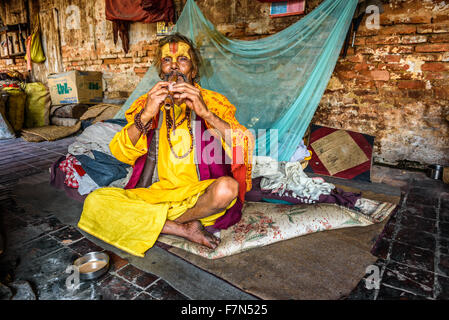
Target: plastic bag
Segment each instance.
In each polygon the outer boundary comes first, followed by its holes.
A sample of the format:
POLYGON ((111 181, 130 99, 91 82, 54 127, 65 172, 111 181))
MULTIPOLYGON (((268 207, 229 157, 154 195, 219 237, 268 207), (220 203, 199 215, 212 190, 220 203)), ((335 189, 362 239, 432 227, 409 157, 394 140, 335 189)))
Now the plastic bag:
MULTIPOLYGON (((42 49, 40 24, 38 15, 36 15, 35 21, 32 34, 27 38, 27 53, 25 59, 28 63, 30 57, 32 62, 39 63, 44 62, 46 58, 42 49)), ((29 63, 27 68, 30 69, 29 63)))
POLYGON ((38 127, 49 125, 49 117, 51 104, 50 95, 45 85, 39 82, 32 83, 23 84, 23 88, 26 94, 25 115, 25 127, 29 128, 33 128, 38 127))
POLYGON ((6 114, 6 102, 8 98, 8 95, 4 93, 1 93, 0 98, 0 140, 3 139, 10 139, 15 138, 15 134, 13 129, 7 119, 6 114))

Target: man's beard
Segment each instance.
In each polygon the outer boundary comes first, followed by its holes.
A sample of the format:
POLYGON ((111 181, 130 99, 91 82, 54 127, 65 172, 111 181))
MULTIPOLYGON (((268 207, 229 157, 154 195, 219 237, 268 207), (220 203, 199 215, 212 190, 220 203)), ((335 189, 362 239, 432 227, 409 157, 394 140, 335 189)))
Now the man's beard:
POLYGON ((180 78, 182 78, 184 82, 188 82, 186 75, 178 71, 174 70, 169 73, 164 75, 164 81, 168 81, 174 77, 176 74, 177 82, 178 82, 180 78))

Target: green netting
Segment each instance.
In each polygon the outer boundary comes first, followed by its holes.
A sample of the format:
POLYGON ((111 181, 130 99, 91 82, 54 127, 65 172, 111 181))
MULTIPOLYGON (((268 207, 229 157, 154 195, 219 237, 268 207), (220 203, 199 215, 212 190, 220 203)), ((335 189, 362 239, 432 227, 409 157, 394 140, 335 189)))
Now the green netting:
MULTIPOLYGON (((237 108, 236 119, 249 129, 254 129, 258 145, 258 155, 270 154, 280 161, 288 161, 294 153, 308 126, 326 88, 338 58, 358 2, 358 0, 326 0, 313 11, 296 23, 276 34, 260 39, 251 41, 233 40, 225 37, 207 20, 193 0, 188 0, 180 17, 175 26, 175 30, 191 38, 200 49, 204 64, 200 71, 202 87, 224 94, 237 108), (262 134, 270 128, 269 135, 262 134)), ((115 118, 124 118, 124 113, 135 99, 148 91, 159 79, 153 66, 151 67, 115 118)))

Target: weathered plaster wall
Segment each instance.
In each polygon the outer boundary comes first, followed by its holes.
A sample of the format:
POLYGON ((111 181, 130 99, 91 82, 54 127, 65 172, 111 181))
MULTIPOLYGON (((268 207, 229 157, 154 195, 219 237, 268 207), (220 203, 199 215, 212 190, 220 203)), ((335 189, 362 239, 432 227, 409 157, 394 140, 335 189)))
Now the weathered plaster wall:
MULTIPOLYGON (((426 164, 433 163, 449 164, 449 123, 443 118, 449 111, 449 2, 441 0, 389 0, 384 6, 385 12, 381 15, 380 30, 368 30, 363 21, 356 38, 354 48, 350 48, 346 58, 340 58, 328 88, 317 110, 313 122, 318 124, 362 132, 376 136, 375 151, 375 161, 395 164, 402 159, 426 164)), ((112 23, 105 20, 104 1, 84 0, 32 0, 30 4, 31 14, 38 11, 41 18, 44 42, 48 58, 46 64, 34 65, 33 73, 36 79, 45 82, 48 73, 65 71, 73 69, 103 71, 106 98, 125 98, 131 93, 152 62, 157 37, 155 24, 132 23, 130 31, 130 52, 125 55, 122 50, 121 39, 114 46, 112 34, 112 23)), ((199 6, 207 18, 223 33, 228 37, 248 40, 263 37, 281 30, 299 20, 302 16, 295 16, 271 19, 268 15, 270 5, 254 0, 196 0, 199 6)), ((307 0, 307 13, 323 0, 307 0)), ((175 0, 177 12, 181 11, 186 0, 175 0)), ((25 71, 25 64, 19 60, 16 69, 25 71)), ((4 65, 6 61, 0 61, 0 68, 9 67, 4 65)))

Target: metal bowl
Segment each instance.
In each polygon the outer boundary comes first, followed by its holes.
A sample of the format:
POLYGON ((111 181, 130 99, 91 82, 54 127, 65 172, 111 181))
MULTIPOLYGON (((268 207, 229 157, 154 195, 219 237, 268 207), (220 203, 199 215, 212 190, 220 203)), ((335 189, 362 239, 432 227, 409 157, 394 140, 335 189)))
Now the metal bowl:
POLYGON ((79 268, 79 273, 80 279, 85 280, 89 280, 97 278, 101 276, 107 272, 109 268, 109 257, 106 253, 102 252, 91 252, 75 260, 73 264, 79 268))

